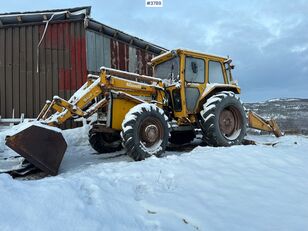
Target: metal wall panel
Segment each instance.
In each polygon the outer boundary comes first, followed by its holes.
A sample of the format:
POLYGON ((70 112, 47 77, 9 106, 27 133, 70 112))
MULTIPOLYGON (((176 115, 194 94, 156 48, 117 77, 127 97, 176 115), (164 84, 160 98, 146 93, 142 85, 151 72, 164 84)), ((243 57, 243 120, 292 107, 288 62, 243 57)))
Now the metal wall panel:
POLYGON ((6 116, 14 114, 13 113, 13 96, 14 98, 13 89, 13 76, 12 65, 13 41, 13 28, 8 28, 5 32, 5 81, 5 91, 6 91, 5 95, 6 101, 5 100, 6 108, 6 116))
POLYGON ((95 56, 96 70, 99 70, 100 68, 103 64, 103 37, 101 36, 96 35, 95 37, 95 41, 96 49, 94 55, 95 53, 95 56))
POLYGON ((134 74, 137 70, 137 59, 136 48, 130 46, 129 49, 129 69, 128 69, 130 72, 134 72, 134 74))
POLYGON ((96 50, 97 50, 95 41, 96 33, 94 32, 87 31, 86 34, 86 41, 87 59, 87 69, 90 71, 97 71, 96 66, 96 50), (93 55, 90 55, 91 54, 93 55))
POLYGON ((154 56, 154 54, 149 52, 146 52, 145 50, 137 48, 136 54, 137 58, 137 73, 152 76, 153 73, 152 68, 149 64, 148 66, 148 64, 154 56))
POLYGON ((139 49, 138 53, 137 51, 138 56, 137 54, 138 61, 137 61, 139 65, 139 69, 143 75, 144 74, 147 75, 152 76, 153 73, 152 68, 149 64, 148 66, 148 64, 154 56, 154 54, 152 53, 147 52, 144 50, 139 49))
POLYGON ((90 30, 86 30, 87 52, 87 67, 89 72, 94 73, 98 73, 101 66, 105 66, 117 69, 129 71, 136 73, 144 74, 148 75, 152 75, 152 68, 146 64, 157 54, 156 54, 134 46, 125 42, 121 41, 115 37, 110 37, 101 32, 94 31, 90 30))
POLYGON ((116 39, 111 39, 111 68, 118 69, 119 69, 119 41, 115 40, 116 39))
POLYGON ((68 21, 49 25, 43 40, 37 53, 37 46, 44 32, 44 24, 36 25, 25 25, 0 28, 0 112, 2 117, 12 117, 13 111, 15 117, 19 117, 22 113, 31 118, 36 117, 47 99, 52 99, 53 95, 58 95, 67 98, 86 81, 87 72, 86 65, 86 52, 85 31, 83 21, 67 22, 68 21))
POLYGON ((102 53, 103 55, 103 66, 110 67, 111 67, 111 52, 110 48, 111 50, 110 38, 106 37, 107 36, 102 36, 103 38, 103 49, 104 49, 102 53))
POLYGON ((109 67, 111 66, 110 41, 109 38, 97 32, 87 30, 86 33, 86 37, 87 59, 87 68, 89 72, 94 73, 95 73, 99 72, 100 68, 100 67, 104 66, 109 67))

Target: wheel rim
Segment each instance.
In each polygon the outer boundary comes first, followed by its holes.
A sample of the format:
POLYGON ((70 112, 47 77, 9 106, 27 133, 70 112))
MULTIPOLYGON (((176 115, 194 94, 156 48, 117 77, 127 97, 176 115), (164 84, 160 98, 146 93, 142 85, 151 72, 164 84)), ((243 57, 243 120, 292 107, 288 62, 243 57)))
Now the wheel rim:
POLYGON ((159 120, 159 119, 152 117, 150 118, 148 118, 144 119, 140 125, 139 132, 140 136, 140 140, 143 145, 148 148, 150 148, 157 145, 158 144, 160 144, 163 137, 163 126, 159 120))
POLYGON ((241 131, 242 118, 241 115, 240 111, 235 107, 233 105, 222 110, 219 117, 219 124, 220 130, 224 137, 228 139, 228 140, 232 140, 236 139, 239 135, 241 131))

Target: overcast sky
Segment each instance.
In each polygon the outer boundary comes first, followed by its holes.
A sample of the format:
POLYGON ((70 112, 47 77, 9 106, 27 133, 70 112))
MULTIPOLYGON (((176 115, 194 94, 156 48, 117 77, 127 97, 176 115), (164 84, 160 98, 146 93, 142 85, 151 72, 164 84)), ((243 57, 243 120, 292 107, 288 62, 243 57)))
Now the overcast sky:
POLYGON ((280 97, 295 97, 308 98, 308 1, 287 0, 269 1, 265 0, 253 1, 241 1, 175 0, 164 0, 163 8, 145 8, 145 0, 119 0, 105 1, 101 0, 93 1, 80 0, 24 1, 9 0, 1 2, 1 12, 24 11, 72 7, 88 5, 92 6, 92 17, 101 22, 151 42, 169 49, 178 48, 187 48, 204 52, 230 56, 236 66, 233 74, 238 81, 242 89, 242 99, 247 102, 257 101, 280 97))

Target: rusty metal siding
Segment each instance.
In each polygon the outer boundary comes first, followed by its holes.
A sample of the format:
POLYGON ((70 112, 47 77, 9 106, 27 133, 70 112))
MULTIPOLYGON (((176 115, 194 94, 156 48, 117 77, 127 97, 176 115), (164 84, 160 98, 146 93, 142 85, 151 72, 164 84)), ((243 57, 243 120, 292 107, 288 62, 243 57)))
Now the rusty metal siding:
POLYGON ((119 50, 119 42, 117 40, 111 39, 111 68, 118 69, 119 69, 119 54, 118 56, 119 50))
POLYGON ((129 71, 136 73, 144 74, 148 75, 152 75, 152 69, 147 63, 157 54, 124 42, 119 40, 115 37, 110 37, 99 32, 90 30, 86 30, 87 64, 88 71, 92 73, 98 73, 101 66, 105 66, 117 69, 129 71))
POLYGON ((137 49, 137 53, 136 51, 137 57, 137 73, 141 74, 145 74, 146 70, 146 64, 145 59, 144 61, 145 56, 144 52, 140 49, 137 49))
POLYGON ((65 20, 65 21, 50 23, 43 40, 37 52, 37 46, 43 34, 45 25, 44 23, 23 24, 10 26, 0 27, 0 113, 1 117, 12 117, 13 111, 15 117, 20 117, 21 113, 24 113, 26 117, 31 118, 36 117, 47 99, 51 99, 55 95, 68 99, 85 81, 88 73, 98 73, 100 67, 105 66, 142 74, 152 75, 151 67, 146 64, 157 54, 137 46, 133 40, 130 42, 123 42, 120 38, 115 35, 114 37, 104 34, 104 31, 94 31, 89 29, 85 29, 83 20, 75 21, 65 20))
POLYGON ((87 70, 86 65, 86 52, 85 31, 83 21, 66 22, 50 24, 39 48, 38 65, 38 73, 37 70, 37 46, 44 30, 44 24, 35 25, 25 25, 10 27, 0 28, 0 112, 2 117, 11 117, 14 109, 14 117, 18 117, 24 112, 26 117, 36 117, 47 99, 52 99, 53 95, 58 95, 67 98, 86 81, 87 70))

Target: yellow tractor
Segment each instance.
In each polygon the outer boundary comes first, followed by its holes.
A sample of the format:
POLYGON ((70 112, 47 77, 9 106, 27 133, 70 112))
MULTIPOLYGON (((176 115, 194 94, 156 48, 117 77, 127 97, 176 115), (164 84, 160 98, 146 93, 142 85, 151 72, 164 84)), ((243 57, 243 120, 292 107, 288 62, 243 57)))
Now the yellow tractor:
MULTIPOLYGON (((89 75, 87 81, 68 101, 57 96, 51 101, 47 101, 37 119, 42 124, 53 126, 57 126, 72 118, 83 117, 87 118, 96 113, 98 118, 92 123, 92 127, 89 133, 89 141, 92 147, 99 153, 106 153, 120 150, 123 146, 129 156, 135 160, 142 160, 152 155, 159 156, 165 151, 168 142, 178 144, 188 143, 195 138, 195 129, 202 130, 203 139, 209 146, 228 146, 241 144, 246 134, 247 125, 255 128, 274 132, 276 136, 282 135, 274 120, 267 121, 252 112, 247 113, 238 97, 241 88, 233 80, 231 71, 233 67, 230 58, 217 56, 181 49, 177 49, 165 53, 152 59, 150 64, 153 68, 155 77, 148 76, 102 67, 99 76, 89 75)), ((6 138, 6 144, 35 166, 49 174, 56 175, 66 149, 67 144, 60 133, 36 122, 35 123, 12 136, 6 138)))

